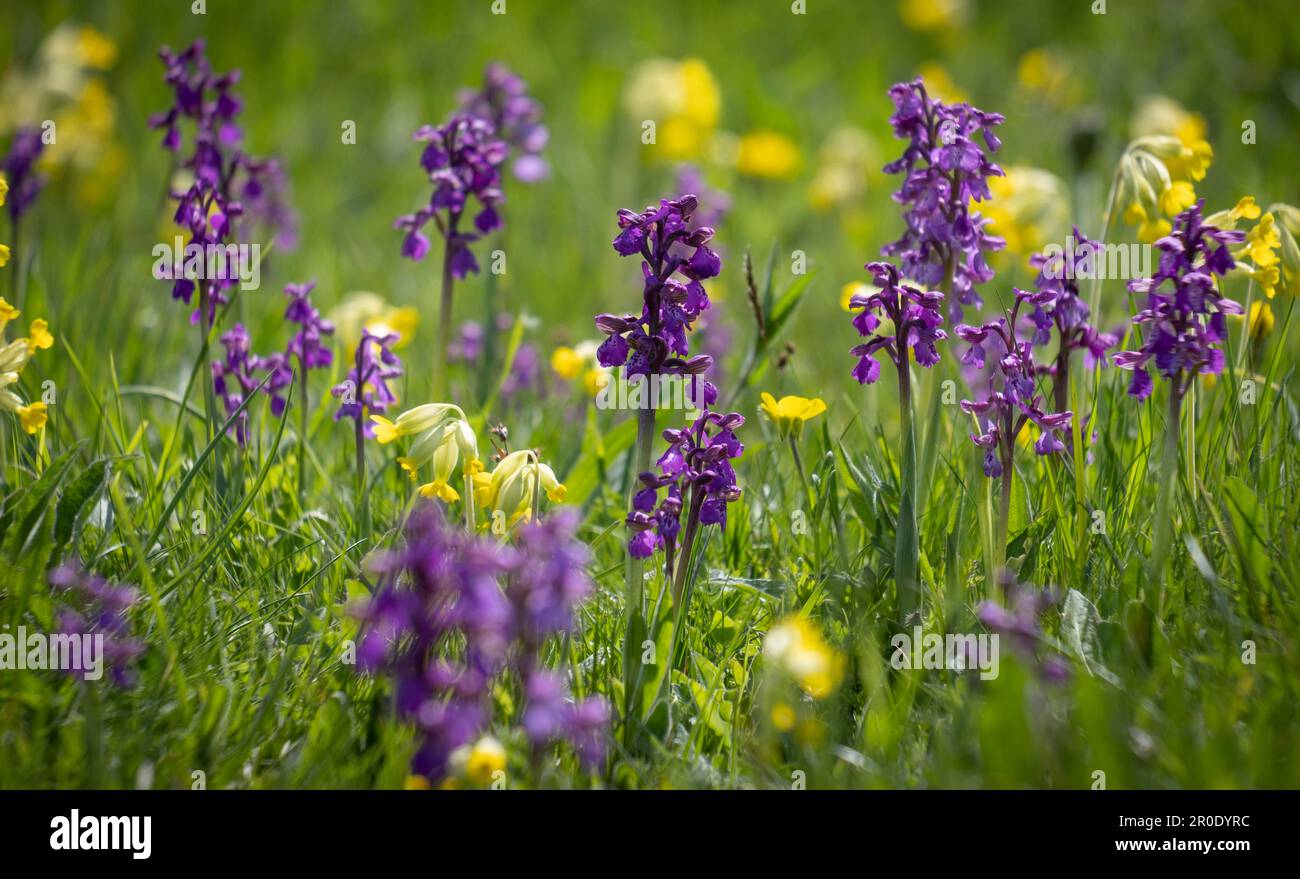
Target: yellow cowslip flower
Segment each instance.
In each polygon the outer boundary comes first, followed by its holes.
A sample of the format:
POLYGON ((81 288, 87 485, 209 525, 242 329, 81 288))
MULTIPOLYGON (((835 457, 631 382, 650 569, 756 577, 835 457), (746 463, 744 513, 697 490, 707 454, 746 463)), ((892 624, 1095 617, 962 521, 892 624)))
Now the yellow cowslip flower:
POLYGON ((1049 241, 1062 240, 1069 227, 1069 190, 1061 179, 1044 170, 1026 166, 1010 166, 1005 169, 1004 176, 988 178, 992 199, 977 204, 972 202, 972 207, 990 220, 991 231, 1006 241, 1005 254, 1022 256, 1040 252, 1049 241))
POLYGON ((1248 329, 1250 338, 1257 341, 1262 339, 1272 331, 1275 325, 1275 317, 1270 304, 1264 300, 1256 300, 1251 304, 1248 321, 1248 329))
POLYGON ((1196 194, 1190 182, 1186 181, 1175 181, 1160 195, 1160 205, 1163 212, 1170 216, 1175 216, 1182 211, 1196 203, 1196 194))
POLYGON ((743 174, 760 178, 782 180, 791 178, 798 169, 801 157, 798 147, 787 137, 774 131, 763 129, 750 132, 740 137, 736 153, 736 170, 743 174))
POLYGON ((764 656, 797 683, 802 690, 814 699, 822 699, 834 692, 842 681, 845 663, 844 657, 827 644, 816 625, 804 617, 790 617, 780 622, 767 633, 764 643, 764 656))
POLYGON ((77 31, 77 50, 81 63, 86 66, 102 70, 110 68, 116 59, 117 51, 117 46, 112 40, 92 27, 84 26, 77 31))
POLYGON ((857 204, 867 191, 868 182, 881 164, 878 145, 866 132, 851 126, 841 126, 832 132, 818 152, 818 165, 808 190, 809 203, 815 210, 824 211, 839 207, 857 204))
POLYGON ((354 350, 359 340, 363 327, 377 336, 390 331, 399 337, 393 348, 403 347, 411 341, 415 334, 419 321, 419 312, 413 307, 394 307, 377 294, 363 291, 348 294, 340 305, 330 312, 329 317, 336 327, 336 336, 346 350, 354 350))
POLYGON ((541 463, 536 453, 530 448, 507 454, 490 473, 480 471, 472 475, 476 505, 481 509, 505 515, 507 525, 513 526, 517 522, 530 520, 539 487, 552 502, 559 503, 565 499, 568 490, 557 479, 554 472, 547 464, 541 463))
POLYGON ((0 171, 0 206, 4 206, 9 188, 5 174, 0 171))
POLYGON ((1237 222, 1243 219, 1255 219, 1260 217, 1261 209, 1253 196, 1244 196, 1229 210, 1217 212, 1206 217, 1204 223, 1225 230, 1235 229, 1237 222))
POLYGON ((48 329, 48 323, 43 319, 36 319, 29 327, 29 336, 26 340, 30 354, 34 354, 37 349, 47 349, 53 346, 54 340, 48 329))
POLYGON ((961 24, 967 14, 967 0, 900 0, 899 13, 904 24, 911 29, 923 31, 943 30, 961 24))
POLYGON ((1276 227, 1274 215, 1270 212, 1262 215, 1257 223, 1246 236, 1246 240, 1240 250, 1235 253, 1234 257, 1248 256, 1256 267, 1267 267, 1276 264, 1279 258, 1277 252, 1281 245, 1280 237, 1276 227))
POLYGON ((25 406, 18 407, 15 411, 25 432, 29 434, 34 434, 46 425, 48 418, 47 408, 44 402, 37 401, 25 406))
POLYGON ((786 396, 777 401, 769 392, 762 392, 760 410, 777 425, 782 437, 797 437, 801 434, 804 424, 826 411, 827 407, 824 401, 819 398, 808 399, 796 396, 786 396))
POLYGON ((423 404, 401 413, 394 422, 380 415, 372 415, 376 439, 384 445, 404 436, 417 436, 406 456, 399 458, 398 463, 413 481, 417 481, 420 469, 432 462, 434 474, 433 480, 420 486, 420 494, 429 498, 436 497, 450 503, 460 499, 460 495, 449 483, 456 466, 464 461, 463 471, 466 477, 472 479, 483 468, 477 457, 477 439, 462 410, 454 404, 423 404))
POLYGON ((486 787, 492 783, 497 772, 504 772, 507 764, 507 754, 503 745, 496 738, 486 734, 472 745, 463 745, 455 749, 449 756, 449 767, 454 778, 478 787, 486 787))
POLYGON ((656 136, 651 148, 654 154, 670 160, 686 160, 700 157, 709 146, 720 114, 721 96, 708 65, 699 59, 689 58, 679 61, 668 59, 651 59, 638 66, 629 79, 624 96, 625 108, 638 120, 656 122, 656 136))
POLYGON ((1125 211, 1124 219, 1127 224, 1137 226, 1137 236, 1141 242, 1151 244, 1170 233, 1172 227, 1169 221, 1159 216, 1150 217, 1140 203, 1133 201, 1125 211))

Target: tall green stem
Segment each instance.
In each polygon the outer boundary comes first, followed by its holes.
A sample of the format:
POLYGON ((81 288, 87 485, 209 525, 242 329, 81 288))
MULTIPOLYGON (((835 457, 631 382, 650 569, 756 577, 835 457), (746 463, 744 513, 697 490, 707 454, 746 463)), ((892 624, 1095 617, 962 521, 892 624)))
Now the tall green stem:
POLYGON ((901 346, 901 354, 897 372, 899 385, 899 406, 903 447, 900 463, 900 502, 897 526, 895 557, 895 573, 901 622, 906 625, 915 613, 919 612, 921 604, 917 575, 919 552, 915 503, 916 491, 916 454, 912 410, 910 371, 910 359, 907 347, 901 346))
POLYGON ((307 448, 308 404, 307 367, 301 356, 299 362, 301 394, 299 404, 300 416, 299 433, 299 445, 297 482, 299 507, 301 511, 305 502, 305 480, 307 448))
MULTIPOLYGON (((640 652, 646 629, 644 618, 643 580, 644 562, 628 552, 626 564, 625 616, 626 620, 623 656, 624 700, 624 743, 631 744, 635 733, 634 711, 639 712, 640 652)), ((631 497, 637 490, 637 477, 650 469, 650 461, 655 432, 655 410, 649 406, 637 410, 637 436, 634 457, 635 470, 630 481, 627 509, 631 509, 631 497)), ((632 536, 629 528, 628 538, 632 536)))
POLYGON ((1181 411, 1183 392, 1177 376, 1170 384, 1169 404, 1157 502, 1152 551, 1147 578, 1157 588, 1157 620, 1163 616, 1165 594, 1164 569, 1171 547, 1173 510, 1172 506, 1173 488, 1177 473, 1181 434, 1181 411))
POLYGON ((447 374, 449 367, 448 355, 451 339, 454 279, 452 273, 452 260, 455 247, 460 246, 453 243, 455 236, 459 215, 452 214, 449 220, 444 241, 444 256, 442 269, 437 344, 436 359, 433 378, 433 399, 440 402, 445 401, 448 384, 447 374))

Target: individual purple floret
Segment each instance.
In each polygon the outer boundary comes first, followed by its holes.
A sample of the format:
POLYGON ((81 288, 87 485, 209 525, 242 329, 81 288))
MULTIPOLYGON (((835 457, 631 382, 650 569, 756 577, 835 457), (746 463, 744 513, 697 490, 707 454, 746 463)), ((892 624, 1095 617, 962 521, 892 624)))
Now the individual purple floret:
POLYGON ((896 266, 886 262, 872 262, 865 266, 872 274, 879 291, 870 295, 855 293, 850 300, 850 309, 863 309, 854 316, 852 323, 860 335, 868 341, 853 348, 850 353, 860 358, 852 373, 861 385, 874 383, 880 376, 880 364, 875 355, 883 350, 900 371, 908 368, 907 348, 911 348, 917 364, 932 368, 940 359, 935 343, 948 337, 942 328, 944 295, 937 291, 924 291, 900 282, 900 274, 896 266), (881 316, 891 321, 886 332, 879 332, 882 328, 881 316))
POLYGON ((504 201, 499 170, 508 150, 507 144, 497 138, 491 122, 476 116, 461 114, 439 127, 425 125, 415 132, 414 139, 426 144, 421 156, 421 164, 434 188, 428 204, 416 213, 401 216, 395 221, 394 228, 406 231, 402 246, 402 255, 417 261, 422 260, 430 249, 430 240, 421 230, 433 219, 448 248, 447 260, 451 276, 459 280, 480 269, 469 245, 502 224, 496 208, 504 201), (461 215, 470 208, 471 198, 480 204, 473 221, 476 232, 466 232, 460 228, 461 215))
POLYGON ((37 173, 35 165, 44 148, 41 132, 35 128, 25 126, 17 129, 12 139, 9 151, 0 165, 9 188, 6 200, 11 221, 16 224, 22 216, 32 205, 45 184, 44 177, 37 173))
POLYGON ((1030 265, 1040 271, 1034 284, 1039 292, 1052 294, 1052 299, 1036 304, 1029 317, 1035 328, 1033 343, 1036 347, 1048 343, 1053 327, 1059 341, 1054 362, 1038 367, 1040 373, 1053 376, 1053 400, 1058 411, 1063 411, 1070 406, 1070 364, 1072 353, 1083 350, 1085 367, 1092 368, 1095 364, 1108 362, 1107 350, 1118 344, 1119 334, 1100 331, 1089 323, 1090 309, 1080 296, 1078 281, 1098 270, 1096 261, 1104 257, 1104 247, 1098 242, 1088 240, 1076 226, 1071 240, 1075 243, 1074 253, 1039 253, 1030 258, 1030 265))
POLYGON ((391 348, 399 339, 397 333, 374 334, 364 327, 353 358, 353 365, 344 381, 332 389, 333 395, 342 401, 333 419, 354 418, 365 437, 373 436, 373 425, 368 416, 372 414, 383 414, 397 400, 388 383, 402 374, 401 361, 391 348))
POLYGON ((492 720, 492 687, 503 675, 512 674, 523 682, 524 705, 520 719, 527 736, 538 748, 564 738, 572 742, 580 757, 591 767, 603 761, 609 707, 598 697, 575 702, 568 695, 564 679, 542 664, 543 648, 549 638, 572 630, 574 609, 593 589, 585 568, 590 560, 585 544, 576 539, 577 512, 561 510, 548 519, 521 526, 514 546, 446 524, 435 504, 419 506, 407 526, 404 545, 379 561, 380 587, 363 612, 363 634, 357 657, 363 669, 390 671, 394 676, 398 715, 416 722, 424 738, 413 760, 413 771, 436 781, 446 775, 450 753, 483 733, 492 720))
MULTIPOLYGON (((57 610, 56 623, 60 635, 102 637, 102 653, 98 659, 108 667, 112 681, 119 686, 131 686, 137 676, 129 665, 146 650, 144 643, 131 637, 126 614, 139 598, 139 591, 133 586, 114 583, 66 563, 51 570, 47 578, 63 605, 57 610)), ((91 662, 83 655, 80 668, 64 669, 80 679, 89 680, 88 673, 96 673, 91 662)))
MULTIPOLYGON (((674 200, 664 200, 638 214, 629 210, 618 211, 619 233, 612 245, 621 256, 641 255, 643 282, 643 306, 640 314, 598 314, 594 323, 607 337, 597 350, 598 363, 609 368, 625 366, 626 376, 672 374, 701 377, 713 362, 706 356, 689 357, 687 334, 696 318, 711 305, 702 281, 718 276, 722 266, 718 254, 707 246, 713 235, 711 227, 690 228, 689 223, 698 205, 695 195, 684 195, 674 200), (673 252, 680 247, 689 249, 689 255, 673 252)), ((710 405, 716 400, 717 390, 711 382, 703 381, 703 400, 710 405)))
POLYGON ((512 170, 516 178, 526 183, 535 182, 549 176, 549 166, 540 154, 547 144, 549 131, 541 122, 542 106, 529 95, 526 83, 503 64, 491 63, 485 70, 484 85, 481 90, 462 90, 460 97, 461 109, 465 113, 488 120, 497 134, 516 154, 512 164, 512 170))
POLYGON ((1114 365, 1134 372, 1127 393, 1144 401, 1151 393, 1154 385, 1147 364, 1151 363, 1169 382, 1174 399, 1181 400, 1196 373, 1221 374, 1225 364, 1223 351, 1218 347, 1227 337, 1226 315, 1244 312, 1239 303, 1222 296, 1214 278, 1226 275, 1236 265, 1228 246, 1244 241, 1244 232, 1221 230, 1202 222, 1203 200, 1176 216, 1171 234, 1155 242, 1160 254, 1159 267, 1152 277, 1130 281, 1129 291, 1146 296, 1146 306, 1133 317, 1134 324, 1145 325, 1143 344, 1139 350, 1115 354, 1114 365))
POLYGON ((983 254, 1001 249, 1006 242, 986 231, 988 221, 969 205, 990 198, 987 177, 1004 175, 1002 169, 989 158, 1001 145, 993 129, 1005 119, 1000 114, 984 112, 967 104, 946 104, 928 96, 921 78, 894 85, 889 92, 897 110, 890 120, 897 138, 909 141, 902 157, 884 167, 887 174, 904 173, 903 186, 894 194, 894 200, 906 207, 904 236, 883 249, 883 254, 900 258, 903 275, 926 287, 949 291, 950 318, 960 321, 963 306, 981 307, 982 302, 975 285, 991 280, 994 274, 983 254))
MULTIPOLYGON (((292 381, 292 368, 284 354, 279 352, 263 357, 251 354, 249 334, 242 324, 238 324, 221 335, 220 340, 225 349, 224 359, 212 363, 213 388, 216 395, 223 402, 227 418, 239 410, 245 399, 261 385, 261 390, 271 398, 271 411, 277 418, 283 415, 286 405, 283 392, 292 381), (271 373, 264 384, 254 376, 256 372, 271 373)), ((232 426, 239 445, 245 445, 248 435, 248 409, 244 408, 232 426)))

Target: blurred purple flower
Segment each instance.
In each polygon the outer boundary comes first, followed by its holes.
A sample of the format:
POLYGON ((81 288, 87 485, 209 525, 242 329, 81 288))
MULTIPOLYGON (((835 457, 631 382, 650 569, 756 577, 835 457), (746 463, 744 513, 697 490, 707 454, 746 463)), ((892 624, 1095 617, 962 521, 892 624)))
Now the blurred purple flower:
POLYGON ((384 414, 397 399, 387 383, 402 374, 401 361, 391 348, 400 339, 396 333, 375 334, 364 327, 353 358, 353 365, 344 381, 332 389, 332 394, 342 401, 333 418, 336 422, 344 418, 354 418, 365 437, 373 436, 373 425, 368 416, 372 414, 384 414))
POLYGON ((329 367, 333 361, 333 351, 321 340, 335 332, 333 324, 322 317, 311 301, 310 296, 316 284, 312 281, 301 284, 288 284, 283 292, 291 299, 284 314, 285 319, 301 328, 290 340, 287 354, 298 362, 302 370, 329 367))
MULTIPOLYGON (((61 604, 56 613, 57 628, 60 634, 67 636, 103 635, 101 661, 108 665, 111 678, 117 686, 131 686, 137 676, 129 665, 146 650, 144 643, 131 637, 126 615, 139 597, 138 589, 130 585, 113 583, 68 563, 49 570, 48 580, 61 604)), ((85 681, 87 670, 83 656, 83 668, 66 670, 85 681)))
POLYGON ((1057 604, 1057 596, 1049 589, 1040 590, 1028 585, 1019 584, 1004 573, 1004 592, 1009 597, 1009 608, 992 601, 983 601, 976 609, 976 618, 994 634, 1009 639, 1015 652, 1030 662, 1032 667, 1044 681, 1061 684, 1069 678, 1070 666, 1067 660, 1052 648, 1042 629, 1040 618, 1057 604))
MULTIPOLYGON (((287 406, 282 392, 292 381, 293 372, 287 356, 280 351, 264 357, 251 354, 249 334, 242 324, 238 324, 221 335, 220 340, 225 349, 224 359, 212 363, 213 388, 217 397, 223 402, 227 417, 233 415, 262 382, 253 373, 265 372, 270 374, 260 389, 271 398, 271 411, 277 417, 282 416, 287 406)), ((242 446, 247 442, 249 415, 247 407, 238 416, 232 427, 238 443, 242 446)))
POLYGON ((512 166, 515 177, 525 183, 532 183, 549 176, 549 167, 540 154, 545 147, 549 137, 548 129, 541 122, 542 108, 539 102, 529 96, 527 84, 502 63, 490 63, 485 70, 483 89, 476 91, 471 89, 461 91, 460 102, 462 111, 489 121, 497 134, 516 154, 512 166))
POLYGON ((0 165, 9 188, 6 200, 11 221, 16 224, 32 205, 45 184, 45 178, 36 172, 35 165, 44 147, 41 132, 36 128, 24 126, 15 131, 7 154, 0 165))

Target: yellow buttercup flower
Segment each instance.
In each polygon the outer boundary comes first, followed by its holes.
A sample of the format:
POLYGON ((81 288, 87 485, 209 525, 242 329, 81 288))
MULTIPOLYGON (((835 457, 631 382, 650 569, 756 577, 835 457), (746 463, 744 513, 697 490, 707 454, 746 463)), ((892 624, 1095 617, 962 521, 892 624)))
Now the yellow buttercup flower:
POLYGON ((826 411, 827 407, 824 401, 819 398, 808 399, 796 396, 786 396, 777 401, 770 393, 762 392, 760 410, 777 425, 782 437, 797 436, 801 434, 804 424, 826 411))
POLYGON ((575 379, 581 374, 586 364, 583 358, 572 348, 566 346, 556 347, 552 354, 551 361, 551 367, 558 376, 566 381, 575 379))
POLYGON ((770 715, 773 726, 779 731, 786 732, 794 728, 797 718, 795 711, 787 702, 780 702, 773 706, 770 715))
POLYGON ((779 180, 788 179, 797 171, 801 158, 800 151, 793 141, 781 134, 770 130, 756 130, 741 136, 737 145, 736 162, 737 171, 748 176, 779 180))
POLYGON ((768 632, 764 642, 764 656, 797 683, 802 690, 814 699, 822 699, 834 692, 842 681, 845 663, 844 657, 827 644, 816 625, 804 617, 793 617, 781 621, 768 632))

